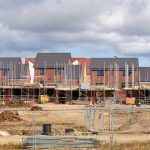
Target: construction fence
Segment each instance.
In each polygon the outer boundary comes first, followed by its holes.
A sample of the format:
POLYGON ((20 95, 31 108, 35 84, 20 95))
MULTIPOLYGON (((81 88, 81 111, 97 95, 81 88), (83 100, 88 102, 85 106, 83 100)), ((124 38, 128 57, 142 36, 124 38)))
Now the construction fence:
POLYGON ((36 110, 32 111, 26 108, 26 110, 20 109, 7 109, 1 110, 0 117, 0 144, 4 144, 12 142, 24 146, 24 148, 55 148, 59 147, 84 148, 99 147, 103 144, 107 143, 113 146, 116 143, 150 142, 150 117, 149 119, 150 111, 150 107, 134 107, 136 108, 128 107, 117 108, 107 107, 103 108, 99 107, 93 107, 89 106, 81 107, 76 108, 75 106, 70 108, 69 106, 63 107, 63 105, 61 109, 50 109, 36 110))

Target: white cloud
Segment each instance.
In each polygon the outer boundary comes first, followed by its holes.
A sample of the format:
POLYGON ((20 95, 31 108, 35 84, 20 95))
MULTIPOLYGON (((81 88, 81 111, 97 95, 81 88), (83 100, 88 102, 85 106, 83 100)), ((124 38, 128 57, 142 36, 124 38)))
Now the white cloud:
POLYGON ((14 50, 31 50, 48 49, 53 50, 64 49, 74 47, 78 48, 82 47, 84 51, 89 50, 89 48, 95 49, 95 51, 104 49, 109 51, 113 49, 117 51, 115 52, 122 55, 139 55, 148 56, 150 52, 150 32, 149 28, 150 24, 150 0, 128 0, 124 1, 120 0, 77 0, 79 1, 71 0, 27 0, 23 1, 17 0, 0 0, 0 47, 1 51, 10 49, 14 50))

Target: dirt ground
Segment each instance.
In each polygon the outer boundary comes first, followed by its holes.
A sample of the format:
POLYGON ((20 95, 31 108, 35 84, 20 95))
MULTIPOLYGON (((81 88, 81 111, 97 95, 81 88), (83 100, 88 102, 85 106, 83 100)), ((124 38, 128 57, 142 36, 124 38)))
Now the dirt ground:
MULTIPOLYGON (((75 132, 71 135, 78 136, 86 136, 96 138, 101 140, 105 143, 109 143, 110 139, 110 125, 110 108, 118 108, 122 107, 123 108, 128 106, 114 105, 104 108, 98 107, 102 109, 95 112, 94 127, 93 131, 96 131, 96 134, 94 134, 85 129, 85 110, 79 110, 86 107, 83 105, 68 105, 42 104, 38 104, 38 106, 42 107, 44 111, 34 111, 34 112, 29 109, 25 111, 18 111, 20 116, 18 116, 21 120, 17 122, 7 120, 0 123, 0 131, 6 131, 11 135, 6 137, 0 135, 0 144, 15 143, 21 143, 23 135, 32 135, 34 128, 35 134, 42 134, 42 126, 44 123, 48 123, 52 125, 52 135, 65 135, 65 128, 73 128, 75 132)), ((118 110, 114 113, 113 120, 113 136, 114 142, 121 143, 127 143, 135 141, 140 142, 150 141, 150 110, 130 110, 132 111, 126 110, 118 110)), ((4 111, 1 109, 0 113, 4 111)))

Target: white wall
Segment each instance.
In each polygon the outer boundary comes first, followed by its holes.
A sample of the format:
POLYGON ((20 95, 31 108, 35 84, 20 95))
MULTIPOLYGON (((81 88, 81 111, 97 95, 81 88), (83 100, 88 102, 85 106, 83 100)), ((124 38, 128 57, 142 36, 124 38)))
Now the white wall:
POLYGON ((30 79, 30 83, 34 83, 34 72, 35 68, 34 70, 34 65, 30 60, 29 62, 29 69, 30 79))
POLYGON ((74 65, 79 65, 79 61, 77 60, 76 60, 71 64, 74 65))

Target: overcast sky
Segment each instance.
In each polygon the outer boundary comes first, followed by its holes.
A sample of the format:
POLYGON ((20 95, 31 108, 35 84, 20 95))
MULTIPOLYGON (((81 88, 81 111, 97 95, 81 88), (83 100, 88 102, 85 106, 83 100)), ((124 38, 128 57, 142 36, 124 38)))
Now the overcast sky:
POLYGON ((150 48, 150 0, 80 0, 0 0, 0 46, 1 56, 17 56, 21 55, 22 57, 33 56, 38 52, 71 52, 72 56, 89 57, 112 57, 116 56, 121 57, 139 57, 142 65, 150 66, 149 64, 150 48))

